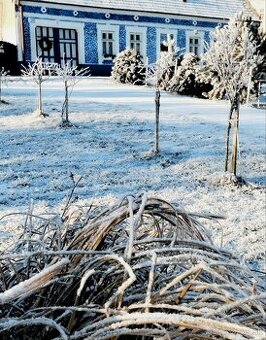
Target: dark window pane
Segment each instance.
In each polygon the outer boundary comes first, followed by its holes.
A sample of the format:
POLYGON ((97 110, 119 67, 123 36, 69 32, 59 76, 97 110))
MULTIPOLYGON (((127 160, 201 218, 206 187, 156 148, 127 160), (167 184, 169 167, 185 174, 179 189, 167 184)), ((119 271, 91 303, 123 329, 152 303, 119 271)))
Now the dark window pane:
POLYGON ((166 46, 162 43, 161 42, 160 47, 161 52, 167 52, 168 51, 168 47, 166 46))
POLYGON ((109 42, 109 54, 112 55, 113 55, 113 43, 111 42, 109 42))
POLYGON ((106 46, 106 42, 103 42, 103 53, 104 55, 107 54, 106 46))

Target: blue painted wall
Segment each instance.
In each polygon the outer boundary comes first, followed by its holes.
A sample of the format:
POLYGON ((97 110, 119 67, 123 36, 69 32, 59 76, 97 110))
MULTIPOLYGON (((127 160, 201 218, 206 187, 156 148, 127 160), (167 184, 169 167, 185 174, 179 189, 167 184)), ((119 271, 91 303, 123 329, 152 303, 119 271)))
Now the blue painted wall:
POLYGON ((126 26, 124 25, 120 25, 119 28, 119 52, 120 52, 126 49, 127 45, 126 47, 126 26))
POLYGON ((155 63, 156 61, 156 52, 157 34, 156 30, 157 31, 155 27, 148 27, 147 30, 147 55, 149 64, 151 63, 155 63))
POLYGON ((186 31, 183 29, 178 29, 177 34, 177 47, 179 48, 179 52, 180 54, 184 54, 186 46, 186 31))
POLYGON ((25 55, 25 61, 30 62, 31 60, 31 50, 30 45, 31 47, 30 31, 30 27, 28 19, 24 17, 23 20, 24 37, 25 55))
POLYGON ((90 64, 88 63, 93 63, 97 64, 98 62, 98 57, 97 38, 97 28, 96 23, 85 23, 84 32, 85 40, 84 45, 85 43, 85 63, 90 64))

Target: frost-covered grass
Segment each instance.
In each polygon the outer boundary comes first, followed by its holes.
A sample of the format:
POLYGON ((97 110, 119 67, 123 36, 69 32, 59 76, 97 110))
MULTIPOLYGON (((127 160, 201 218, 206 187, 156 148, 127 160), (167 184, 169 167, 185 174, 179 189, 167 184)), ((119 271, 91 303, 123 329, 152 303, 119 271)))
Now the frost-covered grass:
MULTIPOLYGON (((60 210, 67 195, 72 188, 71 173, 82 178, 75 193, 76 204, 85 205, 91 203, 107 203, 130 194, 136 194, 144 191, 178 203, 190 212, 220 214, 227 218, 211 227, 211 232, 217 244, 233 249, 248 259, 262 259, 265 248, 265 189, 265 112, 249 107, 241 107, 240 116, 240 151, 238 173, 250 184, 239 187, 233 185, 223 173, 226 119, 229 107, 226 102, 216 102, 162 93, 161 104, 161 125, 160 130, 161 152, 157 157, 152 157, 151 150, 154 144, 154 93, 151 88, 114 84, 108 79, 90 79, 80 81, 70 98, 70 120, 78 127, 66 130, 57 128, 61 120, 60 112, 64 98, 64 94, 61 82, 54 80, 45 83, 43 93, 43 111, 49 114, 48 118, 40 118, 32 111, 36 108, 37 90, 34 85, 14 78, 3 91, 2 96, 9 104, 0 106, 0 143, 1 147, 0 170, 0 202, 1 216, 11 212, 25 211, 33 200, 36 214, 60 210)), ((23 223, 23 219, 19 214, 10 218, 4 218, 0 222, 2 245, 10 235, 19 233, 19 225, 23 223)))

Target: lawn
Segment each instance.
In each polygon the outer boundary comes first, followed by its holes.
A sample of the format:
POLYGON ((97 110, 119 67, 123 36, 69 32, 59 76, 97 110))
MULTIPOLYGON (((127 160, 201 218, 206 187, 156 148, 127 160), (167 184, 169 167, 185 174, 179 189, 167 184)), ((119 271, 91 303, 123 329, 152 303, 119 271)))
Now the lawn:
MULTIPOLYGON (((226 122, 229 106, 227 102, 219 101, 212 101, 162 93, 160 120, 160 152, 156 157, 152 153, 154 142, 154 92, 153 88, 114 84, 109 78, 90 78, 80 81, 74 90, 70 102, 70 120, 76 127, 69 129, 58 129, 64 93, 62 83, 55 79, 44 83, 43 100, 43 110, 50 115, 46 118, 37 117, 34 111, 37 106, 37 90, 31 82, 26 82, 18 78, 13 78, 8 87, 3 89, 3 98, 10 104, 0 104, 0 217, 13 212, 24 212, 33 205, 35 214, 43 214, 61 211, 75 181, 82 177, 75 191, 74 197, 76 206, 84 206, 90 204, 109 204, 125 196, 146 192, 151 196, 161 197, 171 202, 176 202, 188 212, 219 215, 225 217, 218 222, 207 224, 214 240, 219 246, 235 250, 247 260, 262 261, 265 251, 265 111, 242 105, 240 113, 240 147, 238 173, 247 183, 242 186, 237 186, 230 182, 230 176, 223 173, 224 163, 226 122)), ((0 219, 0 245, 4 246, 9 239, 18 234, 25 218, 21 214, 0 219)))

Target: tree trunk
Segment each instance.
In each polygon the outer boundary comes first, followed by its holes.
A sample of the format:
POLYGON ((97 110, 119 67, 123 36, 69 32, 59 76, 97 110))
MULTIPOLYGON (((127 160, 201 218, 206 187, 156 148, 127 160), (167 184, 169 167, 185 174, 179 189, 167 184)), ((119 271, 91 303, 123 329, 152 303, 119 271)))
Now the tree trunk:
POLYGON ((232 125, 231 121, 233 112, 234 110, 234 105, 235 105, 234 101, 231 103, 230 110, 228 117, 228 122, 226 136, 226 147, 225 164, 225 172, 229 171, 228 170, 229 152, 230 137, 230 133, 232 125))
POLYGON ((232 171, 234 175, 236 175, 237 161, 237 156, 239 140, 239 101, 240 100, 236 99, 236 106, 234 112, 234 132, 233 136, 232 155, 232 171))
POLYGON ((69 111, 68 102, 68 85, 66 80, 65 82, 65 120, 68 124, 69 122, 69 113, 68 109, 69 111))
POLYGON ((156 122, 155 127, 155 152, 156 154, 159 153, 159 118, 160 100, 160 91, 158 88, 155 93, 155 118, 156 122))
POLYGON ((39 83, 39 87, 38 100, 38 113, 39 115, 43 115, 42 108, 42 89, 41 85, 42 87, 41 83, 39 83))

